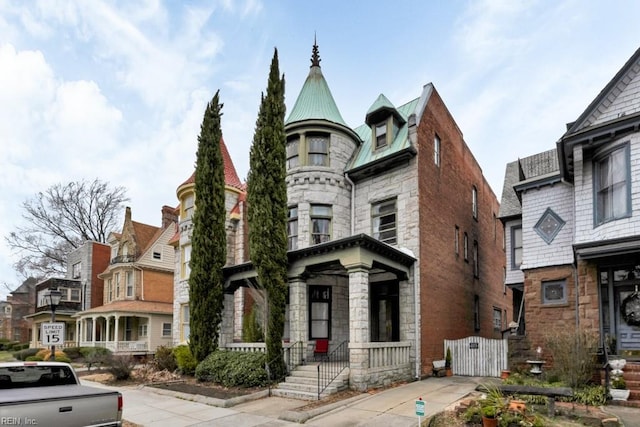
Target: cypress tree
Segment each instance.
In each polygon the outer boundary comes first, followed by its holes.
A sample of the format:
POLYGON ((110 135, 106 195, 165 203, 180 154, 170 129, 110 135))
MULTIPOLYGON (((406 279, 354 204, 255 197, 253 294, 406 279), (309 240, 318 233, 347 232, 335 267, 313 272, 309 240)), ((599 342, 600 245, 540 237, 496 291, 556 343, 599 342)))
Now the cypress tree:
POLYGON ((250 156, 250 170, 248 176, 248 218, 250 230, 249 237, 250 258, 257 272, 259 281, 266 291, 268 312, 267 331, 266 335, 267 359, 271 363, 269 367, 275 378, 282 378, 286 372, 283 358, 282 341, 284 326, 287 283, 287 196, 285 179, 286 173, 285 165, 286 161, 284 121, 285 112, 284 93, 284 76, 280 77, 277 50, 275 49, 270 70, 266 95, 262 95, 250 156))
POLYGON ((219 90, 206 108, 198 141, 195 177, 195 209, 193 217, 192 251, 190 263, 191 267, 189 280, 190 322, 190 334, 189 343, 192 354, 200 362, 218 347, 218 329, 222 318, 223 302, 223 282, 222 269, 226 261, 225 202, 225 180, 223 159, 220 145, 222 136, 220 121, 222 104, 219 104, 219 90))

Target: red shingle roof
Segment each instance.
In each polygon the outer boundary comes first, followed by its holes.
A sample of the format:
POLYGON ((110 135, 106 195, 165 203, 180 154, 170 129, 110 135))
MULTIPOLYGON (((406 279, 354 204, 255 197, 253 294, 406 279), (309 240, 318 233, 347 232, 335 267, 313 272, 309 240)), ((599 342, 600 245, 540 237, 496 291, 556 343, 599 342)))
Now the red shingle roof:
MULTIPOLYGON (((237 188, 245 191, 245 186, 240 180, 238 176, 234 165, 230 156, 223 138, 221 138, 220 142, 220 146, 223 159, 225 178, 225 184, 229 186, 237 188)), ((180 184, 178 188, 195 182, 195 172, 184 182, 180 184)))

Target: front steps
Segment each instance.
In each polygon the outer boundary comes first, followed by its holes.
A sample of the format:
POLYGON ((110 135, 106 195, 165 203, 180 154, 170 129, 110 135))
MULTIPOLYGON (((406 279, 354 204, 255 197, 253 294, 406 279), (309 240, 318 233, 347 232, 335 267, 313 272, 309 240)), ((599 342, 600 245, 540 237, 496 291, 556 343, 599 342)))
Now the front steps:
POLYGON ((625 380, 627 388, 631 391, 627 401, 609 401, 608 404, 615 405, 640 408, 640 361, 630 361, 628 360, 623 370, 623 377, 625 380))
MULTIPOLYGON (((291 375, 286 377, 285 381, 278 384, 278 388, 272 389, 272 395, 282 397, 293 398, 303 400, 318 400, 318 364, 314 363, 307 365, 302 365, 295 368, 291 373, 291 375)), ((320 395, 321 399, 348 388, 349 378, 349 369, 348 367, 343 370, 339 374, 320 395)))

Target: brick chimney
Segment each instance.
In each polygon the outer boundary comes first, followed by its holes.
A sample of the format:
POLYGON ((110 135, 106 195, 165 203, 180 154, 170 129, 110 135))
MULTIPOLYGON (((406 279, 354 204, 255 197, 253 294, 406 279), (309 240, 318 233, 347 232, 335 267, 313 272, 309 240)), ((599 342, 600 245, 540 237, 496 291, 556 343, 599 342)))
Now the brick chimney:
POLYGON ((162 229, 166 228, 172 224, 178 222, 178 216, 176 208, 165 205, 162 208, 162 229))

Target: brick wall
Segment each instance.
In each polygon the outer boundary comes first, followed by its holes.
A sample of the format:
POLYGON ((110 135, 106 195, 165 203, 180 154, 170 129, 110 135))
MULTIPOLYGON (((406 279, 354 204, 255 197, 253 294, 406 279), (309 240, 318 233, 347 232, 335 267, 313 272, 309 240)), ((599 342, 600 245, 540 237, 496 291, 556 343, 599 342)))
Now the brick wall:
POLYGON ((457 339, 472 335, 478 335, 488 338, 500 338, 501 334, 493 329, 493 308, 499 308, 503 314, 504 327, 512 316, 512 291, 505 289, 503 276, 505 261, 503 246, 503 229, 497 217, 499 205, 496 197, 483 176, 482 171, 463 139, 461 132, 438 94, 434 88, 418 127, 418 142, 420 225, 420 266, 422 369, 424 374, 430 370, 432 361, 444 358, 443 339, 457 339), (434 164, 433 143, 436 133, 441 141, 441 162, 439 167, 434 164), (473 241, 478 241, 479 255, 479 276, 474 278, 473 259, 473 241), (474 301, 476 294, 479 298, 480 312, 480 330, 474 328, 474 301), (474 219, 472 213, 472 186, 477 187, 478 199, 478 217, 474 219), (463 237, 465 232, 468 236, 469 246, 468 262, 464 260, 463 237), (455 254, 454 235, 456 225, 459 229, 459 254, 455 254))

